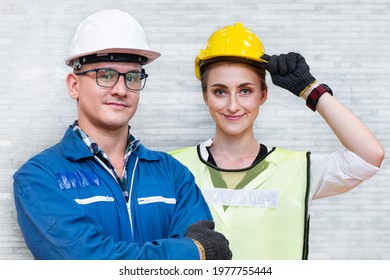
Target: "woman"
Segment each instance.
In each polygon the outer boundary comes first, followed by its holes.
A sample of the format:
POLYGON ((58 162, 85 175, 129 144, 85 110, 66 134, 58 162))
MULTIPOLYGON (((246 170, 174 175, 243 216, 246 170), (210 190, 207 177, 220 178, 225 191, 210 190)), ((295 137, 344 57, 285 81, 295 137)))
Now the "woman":
POLYGON ((196 77, 201 80, 204 100, 216 125, 215 136, 196 146, 171 153, 192 171, 211 209, 216 225, 216 230, 222 232, 229 240, 234 259, 306 259, 308 252, 309 205, 311 200, 340 194, 350 190, 365 180, 370 178, 379 170, 384 158, 383 147, 367 127, 332 96, 332 91, 327 85, 319 84, 309 71, 309 67, 302 56, 296 53, 269 56, 265 54, 262 43, 255 34, 240 23, 219 30, 210 37, 205 49, 201 51, 195 62, 196 77), (265 79, 266 70, 270 73, 273 83, 306 100, 307 106, 321 115, 346 149, 325 155, 318 155, 305 151, 292 151, 266 146, 258 142, 254 136, 253 125, 258 115, 260 107, 267 99, 268 90, 265 79))

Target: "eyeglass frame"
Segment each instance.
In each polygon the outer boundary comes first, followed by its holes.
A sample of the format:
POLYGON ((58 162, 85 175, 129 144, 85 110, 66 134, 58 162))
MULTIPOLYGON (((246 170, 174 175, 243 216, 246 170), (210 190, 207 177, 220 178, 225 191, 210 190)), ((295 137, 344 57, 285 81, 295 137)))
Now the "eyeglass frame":
POLYGON ((115 87, 115 86, 119 80, 120 76, 124 76, 124 82, 127 89, 134 91, 140 91, 144 88, 146 84, 146 80, 148 76, 149 75, 145 73, 145 69, 144 69, 140 72, 132 70, 128 71, 129 72, 122 73, 112 68, 108 68, 102 67, 104 68, 96 68, 80 72, 74 72, 75 75, 84 75, 93 72, 97 73, 96 74, 95 79, 98 86, 105 88, 110 88, 115 87), (118 73, 118 77, 115 83, 111 86, 103 86, 99 84, 98 79, 98 71, 100 71, 101 70, 110 70, 114 71, 118 73), (126 82, 126 74, 128 74, 129 73, 139 74, 140 81, 145 80, 141 88, 137 89, 129 88, 126 82))

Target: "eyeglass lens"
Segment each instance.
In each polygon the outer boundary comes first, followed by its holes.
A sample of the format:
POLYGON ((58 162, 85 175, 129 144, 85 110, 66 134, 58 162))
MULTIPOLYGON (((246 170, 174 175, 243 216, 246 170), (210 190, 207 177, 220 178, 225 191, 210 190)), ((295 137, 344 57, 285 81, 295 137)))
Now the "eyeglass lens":
POLYGON ((128 89, 137 90, 142 90, 145 84, 146 78, 144 73, 136 72, 119 73, 119 72, 113 69, 98 69, 96 79, 99 86, 106 87, 114 87, 118 80, 120 75, 124 75, 125 81, 125 83, 128 89))

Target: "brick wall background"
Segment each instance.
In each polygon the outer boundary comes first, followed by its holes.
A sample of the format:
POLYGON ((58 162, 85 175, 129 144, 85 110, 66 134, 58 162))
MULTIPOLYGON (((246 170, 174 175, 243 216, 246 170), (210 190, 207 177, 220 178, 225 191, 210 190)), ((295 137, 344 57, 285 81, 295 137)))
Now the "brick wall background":
MULTIPOLYGON (((0 202, 0 259, 31 259, 16 221, 12 190, 12 175, 26 159, 61 139, 66 128, 76 117, 76 105, 68 95, 65 84, 65 75, 69 70, 63 63, 76 27, 83 18, 101 9, 117 8, 131 13, 145 29, 150 47, 161 52, 162 56, 146 68, 150 76, 142 95, 138 113, 131 122, 133 133, 151 148, 166 151, 195 144, 213 135, 213 123, 201 98, 200 86, 193 73, 193 60, 213 31, 226 25, 240 21, 259 35, 269 55, 297 50, 305 56, 315 77, 331 86, 337 98, 369 126, 383 143, 387 152, 390 147, 389 123, 390 117, 390 0, 327 0, 307 1, 281 0, 274 3, 262 0, 236 1, 232 0, 216 1, 126 0, 96 1, 19 0, 2 0, 0 4, 0 202)), ((314 201, 312 207, 310 259, 390 259, 390 170, 386 161, 380 173, 354 190, 341 196, 314 201)), ((318 115, 311 112, 300 99, 273 85, 269 78, 269 100, 263 107, 256 125, 256 133, 259 140, 267 145, 293 149, 308 149, 315 153, 329 152, 342 147, 318 115)))

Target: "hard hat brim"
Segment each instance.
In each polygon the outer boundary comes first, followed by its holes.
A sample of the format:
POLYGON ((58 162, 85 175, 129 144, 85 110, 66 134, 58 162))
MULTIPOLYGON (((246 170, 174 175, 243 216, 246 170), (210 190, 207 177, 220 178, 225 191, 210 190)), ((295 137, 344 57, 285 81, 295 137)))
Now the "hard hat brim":
POLYGON ((105 49, 97 51, 88 52, 71 56, 67 57, 65 60, 65 64, 71 67, 73 67, 73 65, 72 61, 73 61, 81 57, 95 54, 98 55, 106 55, 110 53, 121 53, 138 55, 143 56, 147 58, 147 62, 143 64, 149 64, 160 56, 161 56, 161 53, 155 51, 147 50, 136 49, 120 48, 107 48, 109 49, 105 49))
POLYGON ((195 75, 198 80, 200 80, 201 79, 202 71, 201 69, 206 65, 215 63, 220 62, 231 62, 242 63, 252 65, 256 67, 258 67, 262 64, 266 64, 269 62, 261 58, 256 59, 250 58, 243 56, 233 56, 225 55, 223 56, 217 56, 211 57, 204 59, 200 59, 198 55, 195 59, 195 75))

